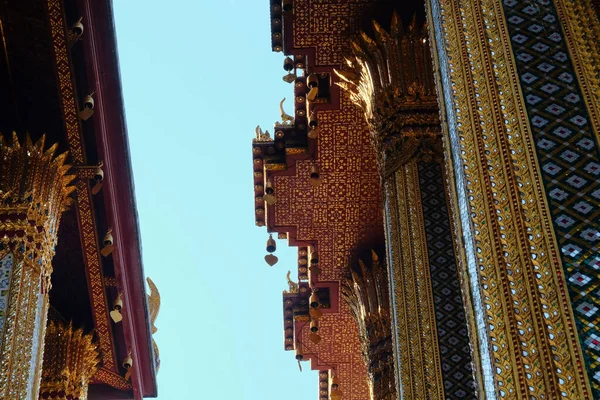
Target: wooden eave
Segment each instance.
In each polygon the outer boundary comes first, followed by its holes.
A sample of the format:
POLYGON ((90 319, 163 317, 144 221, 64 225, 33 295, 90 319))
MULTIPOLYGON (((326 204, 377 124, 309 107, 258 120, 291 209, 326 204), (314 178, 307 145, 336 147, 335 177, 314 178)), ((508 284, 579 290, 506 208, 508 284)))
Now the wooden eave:
MULTIPOLYGON (((144 274, 142 266, 141 247, 130 156, 120 78, 114 18, 111 1, 98 1, 78 0, 78 6, 81 11, 86 29, 82 39, 86 54, 86 72, 89 83, 94 87, 96 104, 95 113, 92 119, 98 147, 99 159, 104 161, 104 184, 102 189, 105 201, 105 216, 113 230, 114 248, 112 255, 116 282, 122 293, 124 305, 122 326, 126 347, 130 350, 133 361, 131 384, 135 400, 157 396, 157 387, 155 361, 144 274)), ((106 304, 105 314, 113 308, 106 304)))

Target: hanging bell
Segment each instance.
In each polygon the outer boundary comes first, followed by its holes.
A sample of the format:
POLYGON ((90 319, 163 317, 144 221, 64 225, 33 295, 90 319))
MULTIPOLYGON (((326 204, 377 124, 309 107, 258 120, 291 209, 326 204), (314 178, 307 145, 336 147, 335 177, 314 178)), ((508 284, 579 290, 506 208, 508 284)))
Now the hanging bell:
POLYGON ((294 69, 294 63, 291 57, 285 57, 283 66, 284 70, 288 72, 288 74, 283 76, 283 80, 288 83, 292 83, 296 80, 297 76, 296 74, 292 72, 294 69))
POLYGON ((289 72, 293 70, 294 68, 294 62, 292 58, 290 57, 286 57, 284 60, 283 67, 285 71, 289 72))
POLYGON ((133 364, 133 361, 131 357, 131 353, 128 353, 128 354, 125 358, 122 363, 122 366, 127 370, 131 368, 133 364))
POLYGON ((272 253, 276 251, 276 243, 272 236, 272 234, 270 234, 267 242, 266 251, 270 253, 272 253))
POLYGON ((94 93, 91 93, 84 98, 83 104, 83 108, 79 111, 78 115, 80 119, 85 120, 83 121, 87 120, 93 115, 94 111, 94 105, 95 105, 93 97, 94 93))
POLYGON ((307 86, 310 88, 314 88, 318 87, 318 78, 317 74, 313 73, 312 73, 308 75, 307 80, 307 86))
POLYGON ((123 368, 125 368, 126 369, 125 380, 128 381, 131 375, 131 368, 133 365, 133 361, 131 357, 131 353, 130 351, 124 360, 123 360, 122 364, 123 368))
POLYGON ((112 230, 113 229, 109 228, 106 233, 103 240, 103 247, 101 251, 102 256, 106 257, 112 253, 114 247, 113 243, 114 243, 112 234, 112 230))
POLYGON ((318 252, 313 248, 311 248, 310 257, 310 262, 313 266, 319 263, 319 259, 318 252))
POLYGON ((98 165, 94 174, 94 179, 95 183, 91 190, 92 195, 96 195, 102 189, 102 185, 104 177, 104 173, 102 168, 103 166, 103 162, 100 162, 98 165))
POLYGON ((318 322, 317 320, 311 320, 310 325, 310 331, 314 333, 318 332, 319 329, 318 322))
POLYGON ((321 180, 318 166, 316 164, 312 164, 310 168, 310 184, 313 186, 318 186, 321 182, 321 180))
POLYGON ((308 101, 314 101, 318 95, 318 77, 315 73, 311 73, 307 78, 307 85, 310 89, 306 97, 308 101))
POLYGON ((84 18, 80 18, 72 25, 71 29, 72 33, 77 37, 79 37, 83 34, 84 30, 84 26, 82 22, 82 19, 84 18))
POLYGON ((338 377, 336 376, 338 375, 333 375, 331 381, 331 389, 334 390, 338 390, 339 388, 339 384, 340 382, 338 377))
POLYGON ((318 308, 319 306, 319 299, 317 294, 316 291, 313 291, 309 299, 309 304, 311 308, 318 308))
POLYGON ((273 195, 274 193, 274 186, 272 180, 268 179, 265 186, 265 193, 269 195, 273 195))
POLYGON ((122 318, 121 310, 123 306, 123 302, 121 297, 121 293, 118 293, 117 297, 114 302, 113 305, 113 309, 109 314, 114 323, 118 323, 122 321, 123 317, 122 318))
POLYGON ((296 347, 295 352, 295 358, 299 361, 303 360, 303 356, 299 348, 300 347, 296 347))

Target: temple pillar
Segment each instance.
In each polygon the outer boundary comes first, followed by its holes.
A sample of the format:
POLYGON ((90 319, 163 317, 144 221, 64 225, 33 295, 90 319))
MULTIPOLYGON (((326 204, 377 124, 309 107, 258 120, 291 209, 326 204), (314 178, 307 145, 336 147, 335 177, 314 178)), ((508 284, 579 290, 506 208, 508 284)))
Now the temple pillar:
POLYGON ((67 186, 73 177, 66 175, 70 167, 64 164, 67 155, 54 156, 56 145, 44 152, 44 138, 33 144, 28 136, 24 144, 20 144, 15 134, 11 146, 0 136, 0 399, 27 399, 36 398, 40 379, 44 338, 48 306, 48 292, 50 288, 51 261, 53 256, 61 214, 71 202, 69 195, 73 188, 67 186))
POLYGON ((600 24, 589 0, 559 0, 515 1, 428 0, 430 30, 445 138, 451 156, 447 159, 461 212, 471 291, 478 305, 475 322, 484 340, 480 341, 486 398, 534 399, 600 399, 600 311, 600 259, 598 255, 600 174, 600 24))
POLYGON ((362 354, 367 368, 371 398, 379 400, 397 400, 391 331, 387 275, 385 265, 373 250, 366 263, 360 258, 356 265, 350 267, 350 276, 344 280, 342 287, 342 294, 347 303, 357 323, 362 350, 362 354))
POLYGON ((43 360, 42 376, 39 399, 74 400, 86 400, 87 396, 89 380, 97 370, 100 359, 98 347, 93 343, 93 334, 84 334, 81 329, 74 330, 71 324, 67 325, 59 322, 50 321, 47 328, 43 360))
POLYGON ((395 14, 388 30, 374 22, 372 37, 364 33, 351 42, 353 55, 348 59, 349 68, 339 71, 340 85, 363 110, 370 127, 370 136, 375 147, 384 191, 384 210, 388 271, 391 305, 391 329, 398 394, 401 399, 416 399, 477 398, 475 373, 470 340, 476 341, 477 331, 467 321, 471 311, 469 293, 461 291, 463 267, 453 216, 453 210, 448 203, 446 175, 443 163, 440 120, 430 53, 426 33, 413 21, 406 29, 395 14))

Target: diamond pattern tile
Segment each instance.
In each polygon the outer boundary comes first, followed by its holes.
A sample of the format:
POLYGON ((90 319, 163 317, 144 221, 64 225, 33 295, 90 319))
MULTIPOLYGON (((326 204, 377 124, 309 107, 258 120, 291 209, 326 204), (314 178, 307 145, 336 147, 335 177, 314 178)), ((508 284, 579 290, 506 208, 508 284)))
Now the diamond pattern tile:
MULTIPOLYGON (((0 333, 2 332, 4 327, 9 296, 11 276, 12 269, 13 263, 13 258, 12 254, 8 254, 0 260, 0 333)), ((0 345, 3 338, 0 335, 0 345)))
POLYGON ((600 212, 598 200, 600 193, 600 153, 570 60, 553 2, 549 0, 522 1, 504 0, 504 12, 507 18, 510 36, 537 151, 557 238, 560 246, 571 300, 595 398, 600 398, 600 315, 600 276, 597 270, 600 212))
POLYGON ((427 241, 431 278, 432 283, 442 370, 446 399, 476 399, 474 382, 471 364, 471 357, 464 308, 455 260, 454 248, 446 203, 442 172, 439 164, 431 163, 419 163, 419 175, 425 230, 427 241))

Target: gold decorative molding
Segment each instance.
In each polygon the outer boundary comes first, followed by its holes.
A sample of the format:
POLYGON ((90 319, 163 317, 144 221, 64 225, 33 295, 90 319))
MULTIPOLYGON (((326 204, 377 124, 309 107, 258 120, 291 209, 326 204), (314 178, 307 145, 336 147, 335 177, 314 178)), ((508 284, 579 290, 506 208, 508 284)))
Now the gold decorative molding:
POLYGON ((94 342, 92 334, 86 334, 80 329, 73 329, 72 324, 67 325, 58 322, 50 321, 46 331, 42 377, 40 389, 40 399, 55 399, 59 400, 74 399, 83 400, 87 399, 88 386, 90 379, 97 370, 100 359, 98 348, 94 342))
POLYGON ((392 297, 393 336, 397 379, 399 380, 400 398, 413 399, 445 399, 437 338, 432 289, 423 217, 421 208, 417 160, 413 159, 397 170, 395 174, 387 179, 384 184, 386 200, 385 216, 386 224, 386 243, 389 261, 390 287, 392 297))
POLYGON ((405 29, 398 15, 394 12, 389 32, 382 28, 377 22, 373 22, 374 39, 362 32, 350 43, 353 56, 347 59, 348 69, 336 71, 341 80, 337 85, 350 93, 351 100, 363 110, 371 131, 371 138, 377 151, 379 167, 384 176, 388 176, 401 165, 416 156, 423 157, 426 161, 442 157, 437 138, 440 134, 440 125, 438 108, 428 43, 426 27, 419 29, 415 20, 405 29))
POLYGON ((363 356, 368 371, 371 397, 378 400, 397 400, 391 332, 391 325, 389 305, 388 279, 385 267, 375 252, 371 250, 371 261, 367 264, 359 259, 357 268, 350 268, 350 277, 344 280, 341 287, 342 295, 346 301, 357 323, 363 356))
POLYGON ((41 367, 41 359, 48 306, 48 296, 54 251, 61 214, 72 202, 70 195, 75 188, 68 185, 75 177, 67 174, 71 166, 65 164, 66 154, 54 157, 57 144, 44 151, 45 137, 34 143, 28 135, 22 145, 19 141, 17 135, 13 133, 12 144, 0 136, 0 255, 3 260, 10 256, 12 265, 6 278, 9 283, 8 296, 3 322, 0 353, 0 398, 16 399, 36 397, 41 367))
POLYGON ((437 49, 445 59, 438 78, 449 117, 448 132, 454 157, 447 160, 456 174, 456 182, 466 194, 469 210, 462 215, 464 228, 469 229, 473 239, 474 265, 470 265, 471 291, 481 293, 484 312, 477 315, 490 344, 490 365, 485 379, 487 395, 518 399, 541 398, 591 398, 589 383, 583 368, 583 357, 574 329, 575 323, 566 292, 557 242, 549 219, 549 211, 519 82, 502 4, 491 0, 472 2, 460 0, 430 0, 429 8, 434 12, 431 36, 437 38, 437 49))
POLYGON ((0 215, 4 215, 0 222, 0 244, 3 250, 20 251, 24 257, 31 260, 30 265, 43 274, 47 281, 46 291, 50 289, 51 260, 53 256, 61 214, 74 202, 70 195, 75 189, 70 183, 76 176, 67 174, 71 167, 65 163, 66 152, 54 158, 57 144, 44 151, 45 136, 33 144, 28 134, 22 146, 14 132, 11 146, 7 143, 4 137, 0 135, 0 215), (17 249, 17 243, 22 245, 21 249, 17 249))

